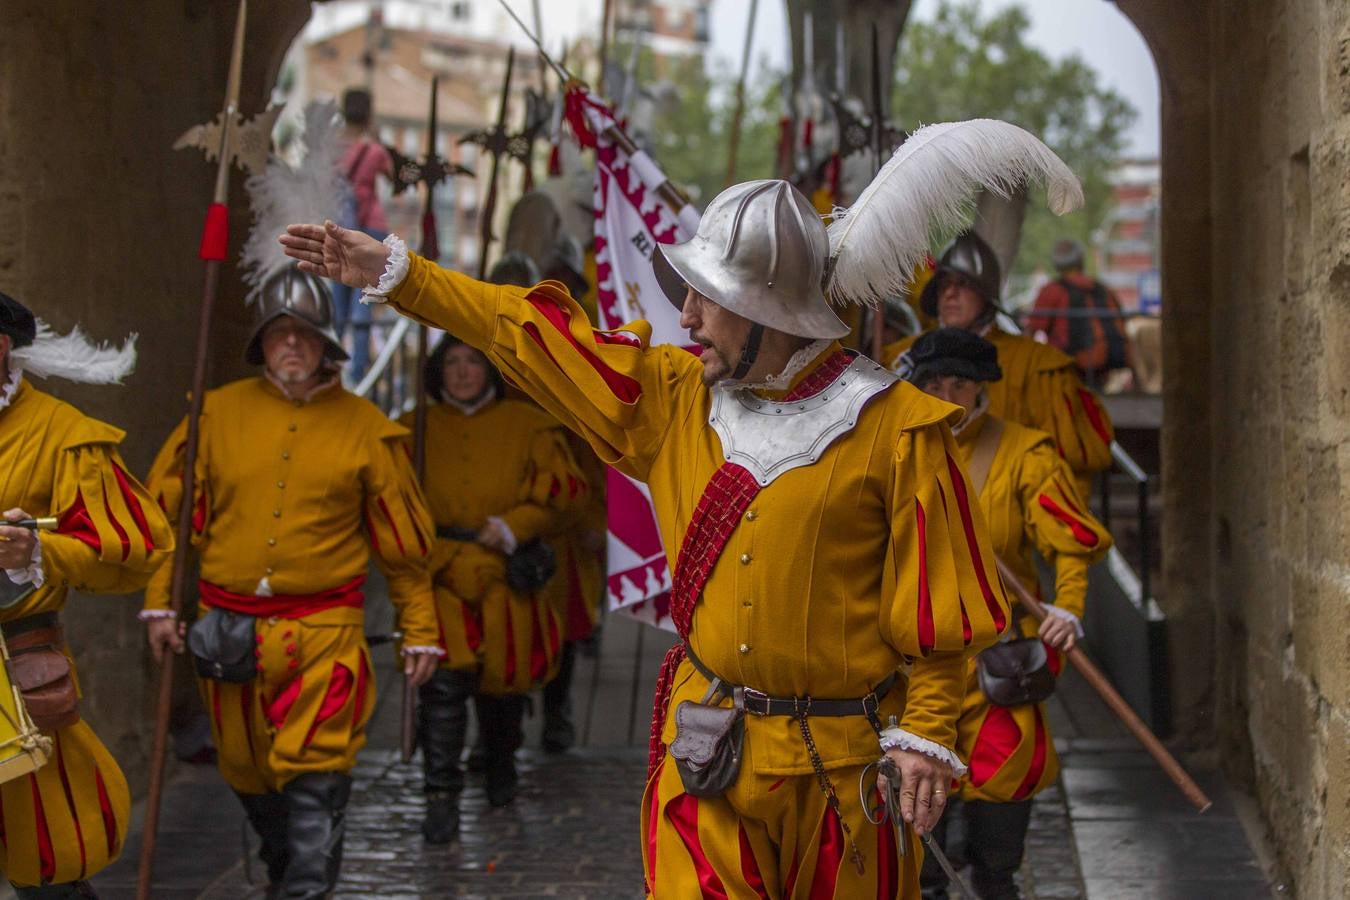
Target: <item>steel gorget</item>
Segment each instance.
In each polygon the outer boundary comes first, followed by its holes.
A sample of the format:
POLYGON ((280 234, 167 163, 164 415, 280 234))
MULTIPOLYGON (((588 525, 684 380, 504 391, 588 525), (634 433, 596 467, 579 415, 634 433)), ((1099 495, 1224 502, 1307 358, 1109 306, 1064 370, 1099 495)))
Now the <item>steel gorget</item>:
POLYGON ((718 387, 713 388, 709 422, 721 440, 725 461, 744 466, 763 488, 787 471, 815 463, 834 440, 854 427, 860 412, 867 402, 896 383, 897 377, 870 359, 859 356, 824 390, 812 397, 788 402, 765 399, 748 390, 718 387))

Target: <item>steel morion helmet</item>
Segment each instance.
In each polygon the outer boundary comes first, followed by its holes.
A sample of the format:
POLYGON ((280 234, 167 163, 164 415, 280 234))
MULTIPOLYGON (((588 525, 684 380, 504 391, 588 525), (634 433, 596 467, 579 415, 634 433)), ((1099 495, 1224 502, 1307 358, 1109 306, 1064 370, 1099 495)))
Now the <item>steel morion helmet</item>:
POLYGON ((969 279, 987 302, 996 309, 1000 308, 1001 274, 998 259, 992 248, 973 231, 967 230, 958 235, 943 252, 934 275, 925 286, 921 294, 921 310, 930 317, 937 317, 938 297, 945 275, 958 274, 969 279))
POLYGON ((670 301, 678 308, 684 307, 685 285, 756 324, 804 338, 839 338, 850 331, 834 312, 823 294, 821 282, 830 247, 821 218, 806 197, 785 180, 758 180, 731 186, 713 199, 701 217, 696 236, 686 243, 659 246, 652 257, 657 279, 670 301))
POLYGON ((316 276, 300 271, 296 265, 288 265, 267 277, 258 290, 256 322, 246 350, 245 358, 249 364, 263 365, 262 333, 268 324, 283 315, 291 316, 309 327, 323 338, 325 346, 324 359, 341 362, 348 360, 348 355, 343 349, 333 326, 333 303, 327 287, 316 276))

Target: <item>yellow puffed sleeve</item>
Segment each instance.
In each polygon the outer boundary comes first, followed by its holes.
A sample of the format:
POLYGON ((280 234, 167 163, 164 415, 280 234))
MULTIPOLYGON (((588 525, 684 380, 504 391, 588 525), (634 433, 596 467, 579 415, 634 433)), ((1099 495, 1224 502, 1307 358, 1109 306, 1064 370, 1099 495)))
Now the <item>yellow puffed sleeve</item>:
POLYGON ((371 457, 362 475, 366 496, 364 515, 369 543, 376 563, 388 581, 390 599, 397 611, 404 645, 412 647, 439 647, 439 628, 435 610, 428 567, 428 556, 434 537, 434 524, 415 476, 405 447, 406 429, 390 421, 378 441, 371 441, 371 457))
POLYGON ((1050 434, 1064 459, 1075 473, 1084 474, 1106 470, 1112 463, 1110 446, 1114 438, 1113 427, 1109 415, 1097 395, 1085 386, 1069 359, 1056 351, 1053 356, 1047 352, 1045 366, 1028 385, 1032 421, 1024 423, 1050 434))
MULTIPOLYGON (((147 477, 146 484, 155 505, 167 519, 171 527, 176 525, 182 496, 183 484, 183 470, 187 433, 186 417, 174 430, 158 452, 147 477)), ((192 541, 194 547, 201 548, 210 510, 206 460, 205 434, 206 414, 202 413, 200 433, 202 437, 195 466, 192 541)), ((154 572, 145 589, 144 608, 148 610, 166 610, 170 608, 172 561, 169 557, 154 572)))
POLYGON ((639 320, 614 333, 594 330, 581 307, 557 282, 545 282, 532 288, 485 284, 410 254, 409 274, 387 299, 391 306, 414 319, 444 329, 486 353, 507 379, 522 389, 561 423, 583 437, 604 461, 643 481, 669 427, 680 418, 671 405, 678 392, 671 388, 676 382, 698 378, 701 365, 693 355, 671 346, 649 347, 651 325, 639 320))
POLYGON ((587 501, 588 487, 586 480, 568 445, 564 431, 560 428, 539 429, 532 437, 527 470, 521 485, 521 502, 501 516, 511 530, 517 541, 522 543, 541 535, 555 533, 561 529, 569 515, 583 507, 587 501))
POLYGON ((957 462, 958 454, 947 422, 939 421, 902 432, 896 454, 895 477, 892 487, 892 544, 889 560, 892 569, 886 582, 895 584, 888 608, 883 606, 882 634, 892 646, 914 660, 903 722, 903 729, 949 748, 955 746, 955 723, 964 692, 965 659, 994 642, 1010 621, 1009 602, 997 572, 986 526, 971 484, 957 462))
POLYGON ((1105 556, 1112 543, 1112 538, 1103 525, 1090 514, 1087 505, 1077 491, 1073 473, 1048 440, 1043 440, 1028 451, 1022 460, 1019 490, 1025 518, 1026 533, 1042 556, 1054 565, 1056 585, 1055 605, 1082 618, 1085 606, 1088 568, 1105 556))

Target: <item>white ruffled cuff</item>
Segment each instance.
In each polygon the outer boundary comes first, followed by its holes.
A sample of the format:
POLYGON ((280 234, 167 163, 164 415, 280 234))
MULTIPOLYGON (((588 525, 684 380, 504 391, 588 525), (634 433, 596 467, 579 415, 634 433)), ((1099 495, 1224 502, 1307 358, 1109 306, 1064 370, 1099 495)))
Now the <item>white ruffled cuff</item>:
POLYGON ((1085 632, 1080 618, 1070 611, 1057 607, 1053 604, 1045 603, 1043 606, 1047 613, 1056 617, 1070 622, 1074 625, 1078 638, 1082 639, 1085 638, 1085 632))
POLYGON ((137 615, 138 621, 145 622, 161 619, 176 619, 177 615, 173 610, 165 609, 143 609, 137 615))
POLYGON ((404 656, 421 655, 435 655, 439 657, 444 657, 448 654, 443 648, 431 645, 412 645, 402 647, 402 653, 404 656))
POLYGON ((507 555, 514 553, 518 546, 518 542, 511 528, 501 517, 490 516, 486 519, 489 523, 493 523, 499 526, 503 532, 505 537, 503 552, 507 555))
POLYGON ((396 234, 390 233, 382 243, 390 250, 385 269, 375 286, 363 288, 361 299, 362 303, 383 303, 388 295, 400 285, 407 275, 409 268, 408 248, 405 241, 396 234))
POLYGON ((35 590, 45 585, 45 573, 42 566, 42 547, 40 537, 34 545, 33 553, 28 566, 21 569, 6 569, 5 573, 12 583, 19 585, 31 584, 35 590))
POLYGON ((966 765, 959 759, 953 751, 937 743, 896 727, 890 727, 883 730, 880 735, 880 744, 883 752, 894 749, 917 752, 948 764, 953 769, 953 776, 957 778, 964 776, 968 770, 966 765))

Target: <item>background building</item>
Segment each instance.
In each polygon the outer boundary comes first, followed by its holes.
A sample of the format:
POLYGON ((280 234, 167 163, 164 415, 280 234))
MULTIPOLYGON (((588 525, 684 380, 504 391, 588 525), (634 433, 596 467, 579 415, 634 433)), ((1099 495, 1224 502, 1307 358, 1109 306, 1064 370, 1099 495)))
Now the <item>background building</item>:
POLYGON ((1120 165, 1113 179, 1116 206, 1107 216, 1103 226, 1096 236, 1095 247, 1097 276, 1114 290, 1125 310, 1157 313, 1161 305, 1158 225, 1161 183, 1160 163, 1155 160, 1127 160, 1120 165))

